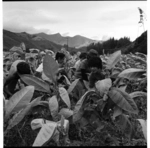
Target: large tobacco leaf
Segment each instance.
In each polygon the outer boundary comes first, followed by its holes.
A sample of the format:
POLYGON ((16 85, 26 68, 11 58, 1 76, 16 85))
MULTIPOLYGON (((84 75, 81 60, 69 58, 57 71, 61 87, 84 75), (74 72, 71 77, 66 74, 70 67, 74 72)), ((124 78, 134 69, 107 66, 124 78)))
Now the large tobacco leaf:
POLYGON ((117 64, 121 57, 121 51, 119 51, 121 50, 117 51, 114 53, 110 55, 109 59, 108 59, 106 64, 106 68, 111 69, 112 68, 117 64))
POLYGON ((68 107, 69 109, 71 107, 70 100, 68 93, 65 88, 61 87, 59 89, 60 96, 61 98, 65 103, 68 107))
POLYGON ((16 125, 21 121, 22 121, 23 118, 27 115, 28 115, 29 111, 30 113, 31 108, 36 106, 37 104, 38 106, 41 99, 41 97, 39 97, 35 99, 26 106, 27 107, 21 110, 10 119, 9 122, 8 126, 6 131, 7 131, 16 125))
POLYGON ((56 74, 58 70, 59 66, 58 65, 52 56, 51 56, 47 54, 46 53, 43 63, 43 69, 44 73, 47 77, 51 79, 55 82, 56 78, 56 74))
POLYGON ((89 95, 95 91, 87 91, 80 99, 75 106, 74 110, 73 111, 73 122, 76 122, 82 118, 83 112, 83 106, 85 102, 86 100, 87 102, 88 95, 89 95))
POLYGON ((49 85, 45 82, 43 80, 31 75, 27 75, 26 73, 26 75, 22 75, 21 77, 22 81, 28 85, 34 86, 36 88, 34 89, 38 91, 50 93, 51 92, 50 89, 49 85))
POLYGON ((58 111, 59 107, 58 102, 56 96, 52 96, 54 97, 49 98, 49 108, 54 121, 58 121, 58 111))
POLYGON ((108 95, 115 104, 122 109, 131 113, 138 114, 138 109, 135 102, 134 101, 130 96, 130 95, 125 92, 124 92, 117 88, 112 88, 108 93, 108 95))
POLYGON ((26 107, 30 101, 33 95, 34 91, 34 87, 32 86, 28 86, 24 88, 19 91, 13 95, 7 103, 5 109, 5 119, 6 121, 9 117, 11 113, 16 112, 26 107))
POLYGON ((118 77, 121 77, 126 78, 130 80, 136 79, 141 77, 145 72, 146 74, 146 71, 142 69, 130 68, 128 69, 126 69, 119 74, 118 77))

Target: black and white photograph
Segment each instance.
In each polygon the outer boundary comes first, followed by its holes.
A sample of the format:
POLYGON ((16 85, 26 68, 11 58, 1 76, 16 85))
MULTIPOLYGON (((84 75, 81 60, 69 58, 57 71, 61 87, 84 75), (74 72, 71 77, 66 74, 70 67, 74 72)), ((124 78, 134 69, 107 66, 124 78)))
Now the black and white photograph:
POLYGON ((2 93, 3 101, 2 105, 3 115, 3 129, 2 142, 4 147, 22 147, 43 146, 47 147, 56 146, 147 146, 147 85, 147 59, 148 54, 147 50, 148 10, 148 1, 131 1, 126 1, 2 1, 2 55, 3 73, 1 70, 2 76, 2 93))

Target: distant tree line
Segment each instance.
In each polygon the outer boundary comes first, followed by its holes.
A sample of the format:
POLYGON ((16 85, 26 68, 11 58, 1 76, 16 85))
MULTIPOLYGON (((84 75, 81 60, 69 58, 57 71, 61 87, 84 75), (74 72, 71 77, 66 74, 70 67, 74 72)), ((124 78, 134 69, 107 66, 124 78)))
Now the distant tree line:
POLYGON ((118 50, 119 48, 124 47, 130 44, 131 43, 130 38, 126 37, 121 38, 118 40, 113 38, 111 38, 108 40, 101 43, 100 42, 96 43, 93 43, 88 46, 87 47, 87 51, 91 50, 89 49, 95 49, 101 56, 104 52, 106 54, 110 54, 118 50))

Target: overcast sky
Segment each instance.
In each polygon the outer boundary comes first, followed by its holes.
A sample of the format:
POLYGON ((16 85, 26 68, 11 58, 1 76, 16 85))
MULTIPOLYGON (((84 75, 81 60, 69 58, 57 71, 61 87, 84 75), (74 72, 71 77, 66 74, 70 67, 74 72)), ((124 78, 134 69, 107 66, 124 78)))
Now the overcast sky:
MULTIPOLYGON (((3 28, 10 31, 15 32, 25 32, 33 34, 34 33, 44 32, 50 34, 59 33, 64 36, 70 36, 81 35, 89 38, 98 40, 102 40, 106 39, 110 37, 114 37, 118 39, 125 36, 130 37, 131 41, 135 40, 138 34, 139 11, 138 11, 137 7, 140 7, 147 15, 147 1, 69 1, 63 1, 37 2, 29 2, 3 2, 3 28)), ((139 32, 139 33, 144 30, 141 26, 139 32)), ((147 27, 147 22, 145 22, 145 30, 147 27)))

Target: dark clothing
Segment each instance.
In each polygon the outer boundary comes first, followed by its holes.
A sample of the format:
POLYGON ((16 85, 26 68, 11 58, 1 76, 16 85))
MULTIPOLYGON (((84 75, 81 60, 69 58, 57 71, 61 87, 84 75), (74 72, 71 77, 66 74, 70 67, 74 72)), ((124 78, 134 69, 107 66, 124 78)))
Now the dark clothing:
POLYGON ((87 81, 88 79, 88 75, 86 74, 91 72, 90 71, 88 67, 88 62, 86 58, 85 60, 81 61, 80 65, 78 69, 76 69, 75 75, 76 79, 80 78, 87 81))
POLYGON ((4 92, 9 95, 11 95, 7 93, 7 91, 11 93, 12 94, 16 93, 15 92, 15 89, 19 79, 20 78, 18 74, 17 75, 17 71, 16 73, 7 77, 4 84, 4 92))

